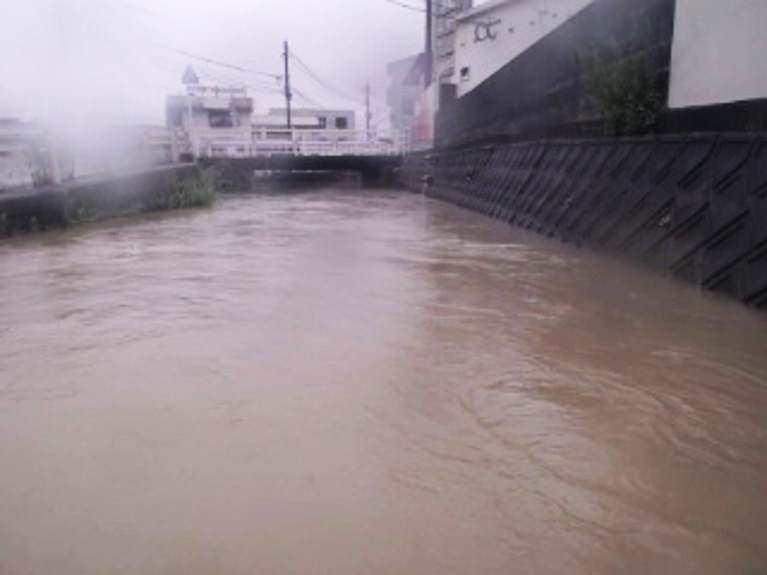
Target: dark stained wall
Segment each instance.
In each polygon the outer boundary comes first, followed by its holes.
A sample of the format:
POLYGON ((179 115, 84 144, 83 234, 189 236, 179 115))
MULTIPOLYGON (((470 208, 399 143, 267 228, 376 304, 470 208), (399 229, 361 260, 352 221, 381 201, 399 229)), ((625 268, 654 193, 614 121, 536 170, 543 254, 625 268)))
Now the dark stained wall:
POLYGON ((685 135, 626 139, 559 140, 472 147, 407 157, 400 173, 401 181, 407 187, 550 237, 638 261, 665 273, 694 283, 707 290, 723 293, 750 305, 767 309, 767 139, 762 135, 685 135))
POLYGON ((460 99, 445 97, 436 120, 435 144, 439 149, 492 138, 521 139, 556 136, 588 136, 601 135, 602 129, 598 111, 588 90, 584 72, 577 59, 596 48, 608 47, 622 59, 645 55, 652 64, 656 73, 659 91, 667 95, 674 17, 675 0, 596 0, 594 3, 503 68, 474 90, 460 99))

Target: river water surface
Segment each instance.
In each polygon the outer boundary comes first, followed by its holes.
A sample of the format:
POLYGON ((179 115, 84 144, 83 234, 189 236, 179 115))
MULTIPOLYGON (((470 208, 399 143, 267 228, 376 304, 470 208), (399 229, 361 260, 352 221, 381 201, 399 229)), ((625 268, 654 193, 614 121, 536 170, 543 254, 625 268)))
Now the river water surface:
POLYGON ((0 243, 0 575, 276 575, 767 574, 767 321, 764 316, 632 266, 552 242, 450 206, 404 193, 336 191, 227 198, 211 209, 111 222, 0 243))

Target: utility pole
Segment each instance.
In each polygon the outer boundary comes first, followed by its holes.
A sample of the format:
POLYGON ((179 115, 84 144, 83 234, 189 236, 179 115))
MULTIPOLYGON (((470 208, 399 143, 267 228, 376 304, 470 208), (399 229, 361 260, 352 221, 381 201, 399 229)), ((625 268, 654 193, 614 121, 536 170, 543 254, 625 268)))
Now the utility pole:
POLYGON ((289 48, 288 41, 284 41, 284 53, 285 79, 284 92, 286 101, 287 117, 287 128, 292 129, 291 114, 291 106, 292 94, 290 88, 289 63, 289 48))
POLYGON ((370 97, 371 95, 371 89, 369 81, 365 86, 366 102, 366 137, 369 142, 371 138, 371 120, 372 118, 370 97))
POLYGON ((425 45, 425 85, 428 89, 432 82, 432 70, 433 52, 432 47, 433 41, 433 0, 426 0, 426 22, 425 45))

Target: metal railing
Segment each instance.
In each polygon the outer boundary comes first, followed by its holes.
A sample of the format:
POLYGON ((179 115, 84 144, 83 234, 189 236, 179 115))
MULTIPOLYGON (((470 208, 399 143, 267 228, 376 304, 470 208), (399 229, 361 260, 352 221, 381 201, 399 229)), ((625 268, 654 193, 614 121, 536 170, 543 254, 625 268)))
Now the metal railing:
POLYGON ((223 158, 242 158, 278 155, 313 156, 372 156, 403 155, 410 151, 409 132, 394 132, 385 137, 358 130, 326 130, 315 128, 244 127, 219 129, 204 127, 182 128, 144 127, 110 130, 99 136, 104 145, 90 144, 86 147, 63 144, 38 125, 16 123, 9 125, 0 125, 0 190, 21 187, 35 187, 47 184, 57 184, 70 180, 108 176, 205 157, 223 158))
POLYGON ((203 157, 248 157, 284 154, 303 156, 386 155, 401 155, 410 151, 410 138, 408 132, 396 132, 384 137, 357 130, 326 130, 314 128, 291 129, 274 127, 255 127, 249 131, 243 128, 223 129, 190 129, 189 137, 196 156, 203 157))

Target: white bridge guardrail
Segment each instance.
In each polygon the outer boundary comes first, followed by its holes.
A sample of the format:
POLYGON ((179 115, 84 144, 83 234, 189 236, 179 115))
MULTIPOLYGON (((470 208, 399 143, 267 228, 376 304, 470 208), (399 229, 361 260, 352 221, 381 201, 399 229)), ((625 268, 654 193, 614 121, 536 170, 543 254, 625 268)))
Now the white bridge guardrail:
POLYGON ((82 148, 61 142, 40 125, 16 122, 0 124, 0 190, 21 187, 32 187, 94 177, 103 177, 170 164, 199 157, 228 158, 262 157, 276 155, 317 156, 377 156, 406 154, 410 149, 408 132, 394 132, 386 136, 370 134, 359 130, 300 129, 247 127, 237 128, 193 128, 188 131, 183 129, 148 126, 107 130, 101 135, 102 145, 82 148))
POLYGON ((388 137, 374 136, 363 131, 347 130, 337 130, 270 128, 254 128, 250 133, 245 129, 197 129, 191 128, 187 141, 193 146, 192 155, 200 157, 221 157, 242 158, 286 154, 301 156, 384 155, 400 155, 409 152, 409 133, 395 133, 388 137))

